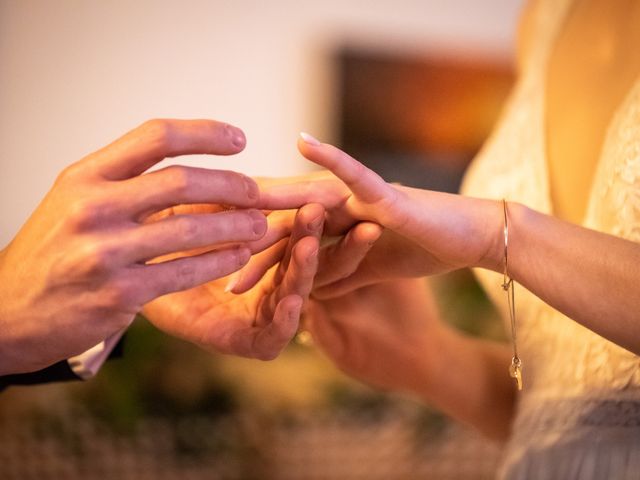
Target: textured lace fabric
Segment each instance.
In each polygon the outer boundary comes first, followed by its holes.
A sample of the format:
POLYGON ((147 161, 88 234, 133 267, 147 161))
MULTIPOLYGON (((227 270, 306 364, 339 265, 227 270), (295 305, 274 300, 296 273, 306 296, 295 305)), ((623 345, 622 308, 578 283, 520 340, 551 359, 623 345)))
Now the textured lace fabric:
MULTIPOLYGON (((640 479, 640 358, 579 325, 521 287, 517 291, 519 353, 523 362, 525 388, 520 396, 511 439, 507 447, 501 475, 505 479, 640 479)), ((520 202, 540 212, 551 213, 544 131, 544 93, 545 71, 549 50, 572 0, 545 0, 540 3, 534 18, 536 43, 525 63, 520 78, 505 107, 497 127, 471 166, 464 180, 462 193, 471 196, 520 202)), ((595 175, 583 226, 640 243, 640 78, 619 106, 609 126, 595 175)), ((504 295, 500 287, 502 276, 479 269, 476 274, 495 304, 506 314, 504 295)))

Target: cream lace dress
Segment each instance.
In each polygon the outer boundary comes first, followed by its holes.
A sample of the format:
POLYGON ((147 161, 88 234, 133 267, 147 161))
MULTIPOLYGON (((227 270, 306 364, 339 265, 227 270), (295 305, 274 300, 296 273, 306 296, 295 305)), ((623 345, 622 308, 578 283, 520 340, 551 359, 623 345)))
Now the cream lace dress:
MULTIPOLYGON (((640 479, 640 358, 590 331, 560 313, 520 286, 516 292, 519 352, 523 362, 525 388, 520 394, 511 438, 507 446, 500 479, 640 479)), ((496 130, 471 166, 465 178, 462 191, 466 195, 520 202, 540 212, 551 213, 544 130, 545 70, 549 51, 572 0, 547 0, 538 8, 534 22, 536 44, 508 101, 496 130)), ((609 126, 595 175, 583 226, 640 243, 640 78, 617 109, 609 126)), ((503 278, 493 272, 478 270, 477 276, 494 302, 506 312, 504 293, 500 287, 503 278)))

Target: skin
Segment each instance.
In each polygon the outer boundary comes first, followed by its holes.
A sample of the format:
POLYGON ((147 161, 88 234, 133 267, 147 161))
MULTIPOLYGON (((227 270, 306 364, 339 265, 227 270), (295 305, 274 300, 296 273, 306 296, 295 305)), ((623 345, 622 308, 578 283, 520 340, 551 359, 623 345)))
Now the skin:
POLYGON ((400 279, 363 287, 335 297, 310 301, 307 326, 316 344, 346 373, 377 388, 398 391, 413 395, 459 420, 478 429, 491 438, 502 439, 508 435, 508 427, 514 406, 514 390, 505 373, 510 357, 508 349, 497 343, 484 342, 462 335, 443 322, 429 290, 421 279, 400 279))
MULTIPOLYGON (((266 360, 275 359, 297 332, 301 309, 311 290, 318 263, 319 239, 322 233, 324 210, 320 204, 310 204, 303 207, 297 212, 288 238, 283 238, 262 253, 269 255, 272 251, 278 252, 269 271, 257 281, 254 287, 241 296, 228 292, 229 279, 215 280, 188 290, 164 296, 145 305, 143 313, 157 327, 173 335, 192 342, 210 351, 266 360)), ((260 242, 254 242, 253 248, 260 247, 260 242)), ((275 226, 271 230, 279 230, 275 226)))
MULTIPOLYGON (((311 201, 323 203, 332 217, 341 219, 340 223, 374 222, 385 228, 385 233, 352 272, 340 271, 339 263, 326 259, 322 271, 338 270, 337 278, 324 278, 320 298, 329 304, 364 287, 400 277, 437 274, 463 267, 479 267, 501 272, 503 257, 503 220, 501 203, 391 185, 348 155, 331 145, 300 140, 299 149, 304 156, 329 170, 336 177, 329 187, 326 179, 318 184, 313 180, 265 181, 261 203, 283 205, 311 201), (397 264, 390 262, 395 252, 401 252, 405 260, 397 264), (326 285, 334 283, 333 291, 326 285)), ((635 353, 640 353, 640 325, 637 314, 640 309, 640 297, 635 293, 640 276, 634 265, 640 264, 640 244, 577 226, 517 204, 509 204, 510 242, 510 276, 555 308, 588 328, 635 353)), ((476 375, 465 375, 463 381, 456 375, 436 375, 440 382, 427 382, 415 393, 437 405, 443 405, 453 416, 473 425, 492 437, 505 437, 508 433, 510 417, 501 414, 486 416, 487 406, 503 405, 499 412, 512 412, 512 382, 504 372, 510 357, 508 349, 463 337, 454 332, 439 329, 437 343, 449 346, 439 352, 456 352, 452 359, 445 355, 425 357, 431 371, 450 371, 453 365, 466 372, 476 371, 476 375), (451 405, 459 405, 460 409, 450 410, 451 405)), ((428 344, 415 345, 395 351, 402 358, 413 350, 428 350, 428 344)), ((380 346, 370 346, 369 353, 374 356, 380 346)), ((397 375, 412 375, 412 370, 405 370, 397 375)), ((377 340, 386 341, 383 334, 377 340)))
MULTIPOLYGON (((301 139, 298 147, 304 156, 328 170, 308 177, 285 180, 259 180, 266 186, 261 201, 282 207, 312 200, 325 204, 329 231, 345 232, 360 222, 374 222, 385 229, 381 237, 371 248, 366 235, 339 254, 344 258, 351 252, 363 260, 355 267, 343 268, 335 255, 324 256, 309 311, 313 314, 309 324, 317 343, 344 371, 374 386, 410 392, 493 438, 507 438, 514 409, 514 383, 505 373, 511 354, 506 347, 466 337, 442 324, 425 291, 404 278, 437 273, 461 267, 479 267, 501 272, 503 259, 503 224, 501 203, 406 188, 390 185, 343 152, 327 144, 301 139), (375 360, 384 352, 384 361, 375 360)), ((550 56, 547 104, 554 104, 547 113, 549 171, 555 217, 542 214, 519 204, 509 203, 510 276, 565 315, 635 354, 640 354, 640 297, 637 293, 640 244, 584 228, 572 222, 581 221, 608 120, 640 70, 638 59, 627 62, 624 48, 615 51, 608 62, 596 62, 589 55, 594 38, 611 40, 615 45, 637 44, 635 27, 640 19, 637 2, 577 1, 550 56), (591 133, 577 134, 585 142, 575 142, 576 132, 585 130, 591 133), (571 120, 580 117, 579 131, 571 120), (565 96, 568 84, 574 91, 565 96), (600 96, 604 84, 609 90, 600 96)), ((520 53, 526 56, 535 40, 533 22, 536 6, 533 2, 526 10, 521 30, 520 53)))
MULTIPOLYGON (((631 53, 640 42, 640 3, 634 0, 595 1, 591 0, 579 0, 567 15, 565 26, 558 36, 550 57, 547 75, 545 106, 546 110, 545 125, 547 162, 549 169, 550 187, 555 216, 578 224, 582 223, 585 213, 593 179, 599 160, 607 129, 613 115, 640 74, 640 56, 631 53)), ((532 42, 535 38, 525 38, 523 42, 532 42)))
MULTIPOLYGON (((147 169, 164 158, 190 154, 230 155, 240 152, 245 146, 244 132, 232 126, 209 120, 152 120, 140 126, 109 145, 72 165, 62 172, 49 192, 10 244, 0 252, 0 375, 33 371, 82 352, 128 326, 145 304, 171 293, 188 290, 232 273, 248 262, 251 254, 269 247, 291 233, 291 227, 283 227, 283 215, 273 217, 271 232, 267 235, 267 220, 264 213, 256 209, 261 193, 252 179, 234 172, 174 166, 145 174, 147 169), (203 212, 194 208, 167 210, 174 215, 156 213, 180 204, 222 204, 236 206, 233 210, 219 208, 203 212), (198 255, 174 255, 200 248, 198 255), (164 261, 151 260, 168 254, 175 254, 164 261)), ((277 348, 282 344, 282 324, 290 330, 297 321, 301 302, 311 286, 318 232, 314 230, 287 247, 294 260, 285 265, 282 279, 251 295, 251 305, 265 297, 257 328, 268 331, 260 340, 260 349, 256 356, 264 356, 271 335, 277 348)), ((247 330, 247 324, 259 318, 247 307, 243 316, 237 311, 226 327, 227 336, 205 337, 191 324, 180 325, 160 315, 150 319, 174 334, 194 340, 208 348, 255 356, 249 348, 235 349, 245 334, 254 339, 256 330, 247 330)))

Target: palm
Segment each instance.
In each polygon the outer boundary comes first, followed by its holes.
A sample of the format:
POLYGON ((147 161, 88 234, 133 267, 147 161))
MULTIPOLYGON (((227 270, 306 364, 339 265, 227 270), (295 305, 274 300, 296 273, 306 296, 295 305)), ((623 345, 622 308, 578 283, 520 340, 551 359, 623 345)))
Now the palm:
POLYGON ((273 284, 273 275, 269 275, 251 290, 242 295, 235 295, 224 291, 226 279, 217 280, 190 290, 169 295, 160 298, 145 306, 145 312, 153 324, 166 332, 197 344, 206 349, 229 354, 238 354, 246 356, 253 356, 261 335, 274 317, 277 303, 282 299, 282 287, 273 284))
POLYGON ((253 288, 239 296, 225 291, 229 279, 219 279, 191 289, 158 298, 145 306, 143 312, 154 325, 168 333, 199 345, 207 350, 267 360, 274 358, 287 344, 297 330, 302 304, 309 294, 317 267, 318 240, 321 233, 321 222, 316 220, 323 217, 325 211, 318 205, 307 205, 299 210, 295 217, 289 240, 282 240, 287 244, 283 251, 280 247, 282 241, 267 248, 263 253, 269 255, 276 251, 279 262, 259 280, 253 288))

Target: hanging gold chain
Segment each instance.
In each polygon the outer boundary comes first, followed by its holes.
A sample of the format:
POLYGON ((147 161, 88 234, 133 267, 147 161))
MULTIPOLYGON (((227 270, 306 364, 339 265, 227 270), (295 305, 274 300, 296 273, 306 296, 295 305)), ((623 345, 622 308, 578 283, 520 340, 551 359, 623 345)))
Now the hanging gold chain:
POLYGON ((515 381, 518 390, 522 390, 523 386, 522 373, 522 363, 518 354, 517 345, 516 319, 515 302, 515 283, 509 275, 508 264, 508 242, 509 234, 508 215, 507 202, 503 198, 504 230, 504 262, 503 281, 502 288, 506 291, 510 319, 513 351, 513 356, 509 370, 509 374, 515 381))

